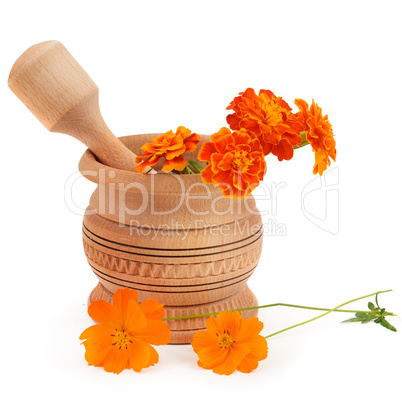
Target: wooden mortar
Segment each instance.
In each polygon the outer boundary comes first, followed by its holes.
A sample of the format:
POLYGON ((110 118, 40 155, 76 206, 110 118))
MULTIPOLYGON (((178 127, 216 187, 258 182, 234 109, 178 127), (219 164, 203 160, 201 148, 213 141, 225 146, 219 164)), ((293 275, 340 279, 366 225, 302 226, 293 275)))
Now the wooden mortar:
MULTIPOLYGON (((99 162, 88 149, 81 158, 79 166, 81 174, 99 185, 91 197, 83 222, 83 241, 86 257, 99 282, 89 297, 89 303, 97 299, 103 299, 111 303, 113 294, 117 289, 127 287, 137 290, 140 302, 149 298, 155 298, 165 305, 166 317, 202 314, 257 305, 257 300, 246 284, 258 263, 262 248, 262 221, 253 197, 239 200, 224 199, 218 187, 204 184, 199 174, 189 175, 162 174, 148 175, 114 169, 99 162)), ((206 318, 167 321, 172 331, 171 344, 191 343, 195 331, 205 328, 206 318)), ((135 153, 139 153, 142 145, 160 134, 144 134, 118 138, 126 147, 135 153)), ((196 151, 184 155, 189 160, 195 160, 202 142, 209 140, 209 136, 201 135, 201 143, 196 151)), ((244 312, 245 317, 256 315, 257 309, 244 312)))

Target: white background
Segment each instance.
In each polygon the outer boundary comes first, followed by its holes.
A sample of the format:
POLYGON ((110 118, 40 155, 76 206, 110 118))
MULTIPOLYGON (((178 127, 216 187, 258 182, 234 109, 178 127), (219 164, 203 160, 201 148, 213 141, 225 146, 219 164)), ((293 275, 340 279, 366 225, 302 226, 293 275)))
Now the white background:
MULTIPOLYGON (((148 132, 163 132, 183 125, 199 133, 212 134, 225 125, 226 107, 235 95, 248 87, 269 89, 292 105, 294 98, 315 99, 329 116, 336 136, 338 157, 331 174, 340 175, 328 197, 327 217, 320 225, 330 231, 339 233, 332 234, 312 223, 303 213, 301 199, 303 189, 312 181, 313 154, 307 147, 299 150, 291 161, 280 163, 269 157, 265 185, 287 183, 278 193, 276 215, 270 200, 259 200, 259 208, 271 212, 263 218, 267 226, 273 219, 286 227, 286 237, 266 233, 261 261, 249 284, 262 304, 280 302, 329 307, 375 291, 392 288, 394 292, 379 297, 380 305, 402 315, 401 234, 401 54, 400 1, 145 1, 3 1, 0 12, 1 63, 0 68, 1 158, 1 332, 1 396, 12 402, 37 397, 44 401, 61 400, 210 400, 336 401, 401 399, 402 324, 399 318, 389 319, 400 331, 394 334, 375 324, 339 324, 350 315, 338 313, 269 339, 269 356, 254 373, 219 376, 198 367, 191 346, 158 346, 161 363, 138 374, 128 370, 117 376, 86 365, 78 335, 92 323, 86 312, 86 298, 97 282, 87 264, 81 244, 81 217, 65 205, 64 184, 76 170, 85 146, 68 136, 47 132, 6 86, 12 64, 22 52, 35 43, 56 38, 64 44, 98 84, 102 114, 111 129, 117 136, 148 132)), ((265 335, 316 315, 310 311, 276 308, 259 312, 265 335)), ((305 198, 304 209, 318 217, 324 218, 325 190, 305 198)), ((85 208, 94 185, 82 179, 74 186, 74 200, 79 208, 85 208)), ((348 306, 364 310, 368 300, 348 306)))

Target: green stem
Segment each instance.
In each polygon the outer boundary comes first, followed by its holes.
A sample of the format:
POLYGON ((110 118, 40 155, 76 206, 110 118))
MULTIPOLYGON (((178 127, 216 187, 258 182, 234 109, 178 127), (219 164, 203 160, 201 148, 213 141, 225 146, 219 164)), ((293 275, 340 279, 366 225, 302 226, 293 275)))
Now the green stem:
MULTIPOLYGON (((314 307, 282 303, 277 303, 273 304, 263 305, 237 309, 233 310, 229 310, 230 312, 237 311, 245 311, 265 308, 281 306, 286 307, 299 308, 304 309, 324 311, 331 312, 336 311, 334 312, 353 313, 371 313, 371 311, 355 310, 342 310, 337 308, 333 309, 314 307)), ((213 312, 204 314, 196 315, 183 316, 173 317, 168 317, 161 319, 164 321, 174 320, 181 319, 189 319, 194 318, 207 317, 219 314, 219 310, 218 312, 213 312)), ((387 313, 387 315, 395 315, 392 313, 387 313)), ((382 293, 381 291, 377 293, 382 293)))
POLYGON ((306 139, 306 134, 308 134, 304 131, 300 133, 301 138, 301 142, 300 145, 298 145, 294 146, 294 149, 298 149, 307 145, 311 143, 306 139))
POLYGON ((289 327, 271 334, 267 336, 265 336, 265 338, 269 338, 275 335, 282 333, 286 331, 297 327, 311 322, 316 320, 335 311, 339 311, 338 309, 343 306, 362 299, 382 293, 384 293, 392 291, 393 290, 387 290, 383 291, 380 291, 354 299, 351 300, 341 304, 323 314, 322 314, 311 319, 289 327))

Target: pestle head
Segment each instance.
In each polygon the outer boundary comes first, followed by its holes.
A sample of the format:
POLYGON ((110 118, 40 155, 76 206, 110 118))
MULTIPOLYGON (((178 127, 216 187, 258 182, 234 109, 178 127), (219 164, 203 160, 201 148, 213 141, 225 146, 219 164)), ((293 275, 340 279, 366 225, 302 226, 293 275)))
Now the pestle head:
POLYGON ((49 131, 71 110, 87 98, 91 96, 97 96, 98 88, 91 78, 63 45, 57 41, 47 41, 35 45, 26 50, 16 61, 11 70, 8 81, 9 87, 15 94, 28 108, 49 131))
MULTIPOLYGON (((15 94, 49 131, 65 133, 83 142, 103 164, 116 168, 129 171, 135 171, 135 159, 136 155, 123 145, 108 128, 100 113, 98 98, 99 91, 97 86, 85 71, 64 46, 59 41, 47 41, 32 46, 21 55, 14 64, 9 75, 8 84, 10 88, 15 94)), ((147 173, 156 174, 154 170, 150 168, 147 173)))

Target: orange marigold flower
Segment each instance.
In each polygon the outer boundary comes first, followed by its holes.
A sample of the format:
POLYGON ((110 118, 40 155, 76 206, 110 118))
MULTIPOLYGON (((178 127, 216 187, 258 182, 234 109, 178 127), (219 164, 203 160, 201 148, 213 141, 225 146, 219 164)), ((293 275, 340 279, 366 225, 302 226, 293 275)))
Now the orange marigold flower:
POLYGON ((252 88, 248 88, 232 101, 226 110, 234 110, 233 114, 227 116, 227 121, 233 131, 244 128, 256 134, 260 141, 266 156, 271 153, 277 157, 279 161, 285 160, 289 160, 293 157, 294 151, 293 147, 301 143, 300 133, 302 126, 299 117, 295 114, 291 113, 292 108, 280 97, 276 97, 270 90, 260 90, 258 96, 252 88))
POLYGON ((140 148, 146 152, 136 158, 136 163, 140 163, 135 168, 137 172, 144 173, 145 168, 148 166, 153 166, 158 163, 160 159, 164 157, 165 159, 164 165, 162 169, 164 171, 170 171, 174 170, 181 171, 187 166, 187 160, 182 155, 186 152, 191 152, 197 149, 200 138, 198 134, 191 134, 191 130, 181 126, 177 128, 176 133, 171 130, 164 134, 152 139, 152 143, 147 143, 140 148))
POLYGON ((92 319, 99 323, 88 328, 79 336, 86 350, 85 358, 90 366, 104 367, 105 371, 119 374, 122 370, 127 368, 139 372, 144 368, 152 366, 158 362, 159 358, 158 353, 150 344, 157 345, 167 344, 170 339, 170 330, 166 323, 162 321, 165 313, 162 305, 155 299, 150 299, 138 304, 136 291, 127 288, 117 290, 113 297, 113 305, 101 299, 92 302, 88 309, 88 313, 92 319))
POLYGON ((204 182, 208 184, 216 184, 223 192, 224 198, 241 198, 248 197, 252 190, 258 186, 263 177, 266 165, 262 148, 258 138, 252 133, 242 129, 233 132, 227 128, 221 128, 219 131, 211 136, 211 140, 202 144, 198 157, 200 161, 208 161, 209 165, 201 171, 201 177, 204 182))
POLYGON ((331 124, 328 120, 328 115, 322 116, 322 110, 312 99, 312 103, 309 109, 307 102, 301 99, 296 99, 295 102, 299 109, 298 115, 302 118, 303 126, 302 131, 306 132, 306 140, 311 143, 313 151, 315 152, 315 161, 313 173, 321 176, 323 173, 331 163, 330 158, 334 161, 336 160, 336 144, 331 124))
POLYGON ((266 358, 268 351, 267 342, 265 338, 259 334, 263 327, 263 323, 259 321, 257 317, 252 317, 246 320, 238 311, 230 312, 220 312, 217 318, 213 316, 207 319, 206 327, 206 331, 197 331, 193 337, 192 346, 199 358, 198 365, 205 369, 209 369, 218 374, 230 375, 236 370, 245 373, 249 373, 257 368, 258 362, 266 358))

